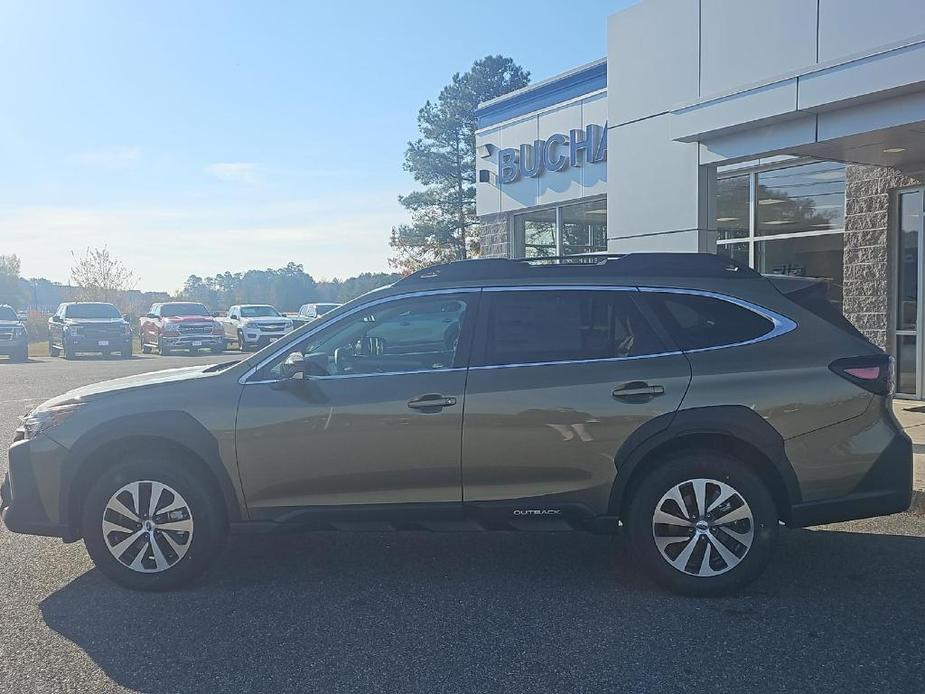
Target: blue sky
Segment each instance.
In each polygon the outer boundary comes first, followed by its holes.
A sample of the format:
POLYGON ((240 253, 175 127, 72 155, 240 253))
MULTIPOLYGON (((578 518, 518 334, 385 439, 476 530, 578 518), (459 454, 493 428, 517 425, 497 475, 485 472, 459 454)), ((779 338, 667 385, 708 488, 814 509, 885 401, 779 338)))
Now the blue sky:
POLYGON ((448 3, 399 1, 383 2, 57 2, 0 0, 0 253, 17 253, 25 275, 68 281, 72 250, 105 244, 134 269, 140 289, 178 289, 187 275, 280 266, 293 259, 318 279, 387 269, 389 229, 407 218, 395 197, 414 188, 412 179, 401 168, 405 143, 416 136, 416 112, 455 73, 489 52, 510 55, 538 80, 605 55, 606 18, 629 0, 519 0, 448 3))

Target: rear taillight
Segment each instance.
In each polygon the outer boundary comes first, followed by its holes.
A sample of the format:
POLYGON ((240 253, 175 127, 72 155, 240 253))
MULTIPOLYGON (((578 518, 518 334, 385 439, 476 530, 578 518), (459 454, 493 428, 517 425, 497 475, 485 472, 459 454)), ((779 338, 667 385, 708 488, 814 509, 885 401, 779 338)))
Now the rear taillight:
POLYGON ((829 367, 833 372, 870 392, 884 396, 892 395, 894 388, 894 364, 892 356, 884 354, 842 358, 831 363, 829 367))

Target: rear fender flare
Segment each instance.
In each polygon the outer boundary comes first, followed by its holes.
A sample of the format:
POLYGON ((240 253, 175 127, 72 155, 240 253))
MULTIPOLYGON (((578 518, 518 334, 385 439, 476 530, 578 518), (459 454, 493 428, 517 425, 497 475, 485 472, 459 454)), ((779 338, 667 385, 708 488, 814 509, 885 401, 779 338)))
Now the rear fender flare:
POLYGON ((733 438, 759 451, 773 467, 783 485, 790 507, 801 502, 801 493, 796 475, 785 451, 783 438, 766 420, 753 410, 741 405, 724 405, 689 409, 662 415, 640 426, 622 444, 615 457, 616 475, 611 493, 609 511, 610 515, 619 517, 624 504, 627 490, 634 473, 657 461, 648 458, 649 454, 665 444, 691 435, 712 435, 733 438))

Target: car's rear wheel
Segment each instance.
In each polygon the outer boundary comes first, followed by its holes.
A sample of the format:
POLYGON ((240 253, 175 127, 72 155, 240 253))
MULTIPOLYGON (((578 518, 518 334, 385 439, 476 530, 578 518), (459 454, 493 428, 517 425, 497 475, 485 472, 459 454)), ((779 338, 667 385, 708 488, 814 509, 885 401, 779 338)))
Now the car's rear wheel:
POLYGON ((741 461, 725 454, 709 451, 679 453, 667 458, 635 486, 626 519, 632 546, 650 575, 664 587, 683 594, 699 596, 721 595, 742 588, 760 575, 769 561, 776 541, 779 518, 773 499, 765 483, 741 461))
POLYGON ((166 590, 176 588, 193 580, 207 568, 222 548, 226 534, 226 526, 220 500, 201 474, 176 461, 177 457, 163 452, 140 455, 105 471, 91 487, 83 507, 82 528, 85 545, 96 566, 109 578, 126 587, 138 590, 166 590))

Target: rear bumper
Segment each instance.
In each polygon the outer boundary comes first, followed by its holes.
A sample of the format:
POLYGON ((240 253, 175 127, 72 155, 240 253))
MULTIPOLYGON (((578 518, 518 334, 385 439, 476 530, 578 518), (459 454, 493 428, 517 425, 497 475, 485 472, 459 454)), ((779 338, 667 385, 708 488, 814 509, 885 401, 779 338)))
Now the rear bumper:
MULTIPOLYGON (((52 509, 48 508, 40 490, 40 480, 36 473, 31 447, 31 441, 20 441, 13 444, 9 450, 9 470, 0 490, 0 517, 9 530, 17 533, 57 537, 69 540, 76 539, 79 533, 63 524, 58 522, 59 513, 56 504, 52 504, 52 509)), ((51 461, 47 458, 58 458, 59 447, 49 441, 48 451, 39 453, 40 465, 47 474, 57 482, 60 478, 57 473, 59 460, 51 461)), ((57 489, 53 489, 52 495, 57 498, 57 489)), ((45 491, 48 498, 50 490, 45 491)))
POLYGON ((908 510, 912 500, 913 470, 913 448, 911 439, 902 430, 898 432, 876 460, 853 492, 845 496, 796 504, 792 507, 788 526, 801 527, 894 514, 908 510))

